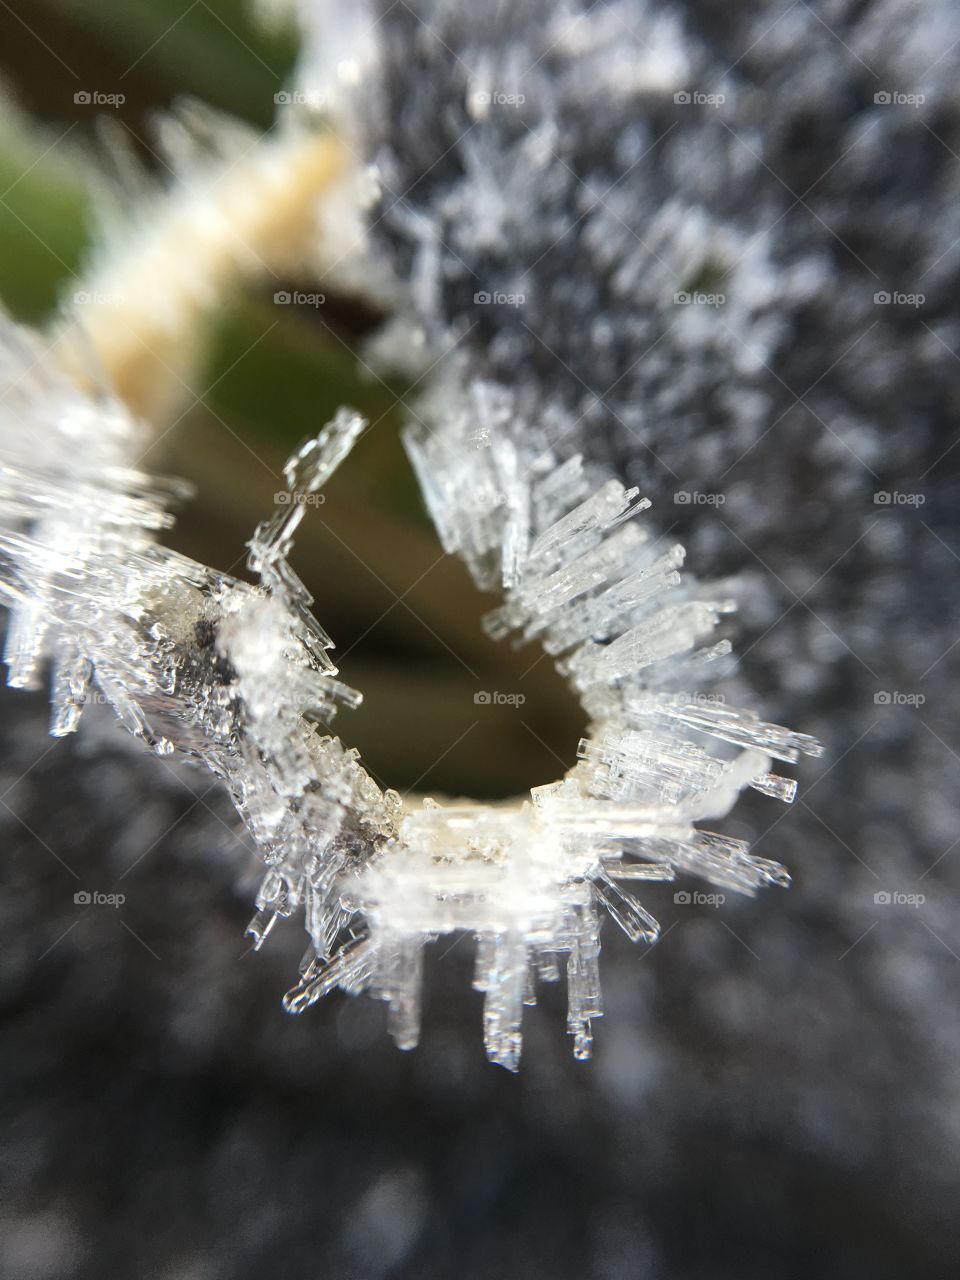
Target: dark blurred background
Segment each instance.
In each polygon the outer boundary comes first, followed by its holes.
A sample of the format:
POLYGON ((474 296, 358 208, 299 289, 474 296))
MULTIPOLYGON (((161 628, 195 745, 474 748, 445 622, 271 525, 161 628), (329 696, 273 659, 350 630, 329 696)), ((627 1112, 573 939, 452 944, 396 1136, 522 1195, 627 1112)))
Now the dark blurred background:
MULTIPOLYGON (((0 821, 6 834, 2 904, 3 1145, 0 1274, 13 1280, 143 1277, 170 1280, 270 1277, 681 1277, 685 1280, 946 1277, 957 1274, 959 941, 954 846, 929 834, 955 822, 957 758, 946 700, 924 710, 931 792, 915 798, 897 771, 922 768, 910 735, 862 733, 844 682, 794 693, 781 718, 828 738, 829 756, 800 770, 803 805, 785 814, 748 801, 725 830, 759 838, 758 852, 791 864, 795 888, 716 909, 678 906, 666 887, 646 897, 665 932, 646 954, 605 931, 603 967, 607 1008, 591 1065, 571 1061, 559 993, 549 988, 526 1020, 524 1067, 515 1079, 482 1059, 479 997, 469 989, 472 944, 461 938, 432 949, 422 1047, 403 1056, 386 1039, 380 1005, 337 996, 296 1020, 279 1007, 302 947, 297 925, 277 930, 262 955, 248 955, 243 935, 255 887, 254 862, 230 809, 208 777, 145 756, 95 707, 76 740, 47 739, 45 697, 0 693, 0 821), (852 820, 866 784, 882 778, 892 807, 870 826, 852 820), (125 894, 123 907, 76 908, 78 890, 125 894), (924 905, 877 909, 877 891, 921 894, 924 905), (941 805, 922 838, 913 834, 911 805, 941 805)), ((294 559, 339 650, 343 679, 364 691, 367 703, 335 726, 384 785, 453 795, 506 796, 554 778, 572 762, 583 717, 546 660, 485 641, 479 621, 488 607, 458 562, 442 555, 399 442, 405 386, 365 375, 354 355, 381 319, 372 309, 330 293, 323 308, 274 307, 275 289, 311 289, 311 280, 275 279, 228 297, 212 323, 194 404, 149 461, 196 484, 170 541, 200 561, 242 574, 243 543, 271 504, 286 453, 346 401, 375 423, 302 526, 294 559), (478 687, 524 692, 523 713, 473 704, 478 687)), ((257 22, 240 0, 16 0, 0 5, 0 297, 18 319, 44 324, 68 292, 97 232, 91 193, 110 156, 96 112, 73 97, 88 86, 126 96, 109 114, 148 174, 164 178, 151 121, 184 93, 266 130, 297 53, 291 27, 257 22)), ((938 619, 956 609, 954 515, 935 504, 952 474, 944 467, 926 481, 936 533, 911 590, 938 619)), ((894 615, 907 586, 866 568, 844 585, 852 603, 872 594, 894 615)), ((870 686, 920 687, 894 665, 871 672, 870 686)), ((948 148, 929 164, 949 176, 960 161, 948 148)), ((945 448, 956 401, 937 409, 945 448)), ((876 708, 901 724, 917 707, 876 708)), ((742 557, 731 532, 723 568, 742 557)), ((788 512, 769 517, 788 541, 788 512)), ((946 689, 955 651, 936 670, 946 689)), ((841 636, 862 651, 862 631, 841 636)))

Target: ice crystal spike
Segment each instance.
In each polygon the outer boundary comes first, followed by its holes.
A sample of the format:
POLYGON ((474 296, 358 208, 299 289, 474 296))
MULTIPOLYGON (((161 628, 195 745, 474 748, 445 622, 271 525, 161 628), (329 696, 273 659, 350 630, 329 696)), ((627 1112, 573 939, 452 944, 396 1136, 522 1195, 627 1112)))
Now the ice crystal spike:
POLYGON ((349 453, 358 438, 368 424, 363 416, 342 406, 331 421, 315 439, 309 438, 302 443, 298 451, 285 465, 284 474, 289 489, 305 493, 317 492, 349 453))
POLYGON ((635 895, 642 885, 690 874, 744 893, 789 880, 783 867, 751 854, 745 843, 698 826, 723 818, 746 786, 788 801, 796 784, 771 772, 772 759, 789 762, 821 750, 815 741, 698 694, 691 683, 723 668, 730 642, 710 637, 730 605, 682 576, 683 548, 663 546, 634 518, 650 504, 614 479, 587 473, 579 456, 564 460, 541 448, 527 454, 502 434, 504 397, 494 385, 476 384, 466 400, 424 414, 429 426, 405 440, 444 545, 462 555, 480 585, 500 584, 504 601, 486 623, 492 635, 539 642, 559 663, 591 719, 567 777, 506 805, 410 801, 376 786, 353 751, 316 727, 341 705, 354 706, 360 695, 339 680, 330 638, 309 611, 310 595, 286 560, 309 497, 325 484, 366 426, 359 414, 345 408, 286 463, 287 501, 256 529, 248 548, 260 584, 250 586, 160 546, 154 539, 181 487, 142 475, 132 463, 145 447, 144 430, 114 400, 84 396, 47 364, 29 336, 2 320, 0 336, 0 586, 11 613, 5 655, 10 684, 34 686, 50 662, 54 735, 74 731, 90 689, 97 687, 125 726, 160 754, 178 750, 222 779, 265 866, 248 937, 258 950, 281 920, 302 913, 309 944, 284 1008, 298 1014, 335 989, 385 1000, 390 1032, 403 1050, 418 1043, 424 946, 442 935, 464 930, 476 937, 475 987, 484 993, 484 1040, 490 1060, 515 1071, 520 1061, 523 1009, 536 1001, 537 984, 566 978, 573 1053, 582 1061, 592 1053, 593 1022, 603 1014, 599 972, 601 920, 607 913, 632 941, 655 942, 658 923, 635 895))

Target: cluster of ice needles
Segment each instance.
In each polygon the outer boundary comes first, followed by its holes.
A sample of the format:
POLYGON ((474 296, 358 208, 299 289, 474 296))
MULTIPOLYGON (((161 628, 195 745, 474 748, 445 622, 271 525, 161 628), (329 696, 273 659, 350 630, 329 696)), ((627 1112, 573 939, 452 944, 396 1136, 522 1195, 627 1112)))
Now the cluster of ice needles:
POLYGON ((199 564, 157 543, 182 486, 144 474, 134 465, 148 439, 121 403, 106 394, 88 396, 52 368, 29 336, 5 321, 0 350, 2 421, 0 474, 0 583, 10 614, 5 657, 12 686, 37 687, 52 666, 53 734, 73 731, 94 686, 128 729, 162 755, 177 751, 209 768, 225 785, 266 867, 249 934, 259 948, 278 920, 302 912, 309 944, 285 1008, 300 1013, 330 991, 368 992, 389 1003, 389 1026, 401 1048, 417 1044, 424 947, 442 935, 463 931, 476 937, 475 987, 485 993, 484 1036, 489 1058, 513 1070, 519 1063, 523 1007, 536 1001, 537 982, 568 981, 568 1025, 577 1058, 590 1056, 593 1020, 603 1013, 598 966, 602 917, 608 913, 631 939, 653 942, 659 926, 635 895, 644 883, 690 874, 744 894, 789 879, 782 866, 750 854, 747 844, 702 826, 724 818, 745 786, 790 801, 795 784, 773 772, 773 763, 820 752, 817 742, 695 693, 729 653, 729 641, 710 638, 732 603, 681 574, 682 547, 661 548, 638 517, 648 503, 613 479, 596 486, 579 458, 519 457, 515 445, 493 433, 467 435, 463 421, 407 438, 408 449, 444 545, 463 555, 479 583, 501 582, 504 603, 487 619, 490 634, 538 642, 554 658, 590 717, 575 765, 564 778, 509 805, 411 803, 377 787, 354 752, 321 728, 339 706, 355 706, 361 696, 339 680, 330 639, 310 612, 311 597, 286 559, 311 494, 325 484, 366 424, 345 408, 286 464, 290 500, 258 527, 249 545, 255 587, 199 564), (503 501, 484 502, 484 486, 495 486, 503 501))

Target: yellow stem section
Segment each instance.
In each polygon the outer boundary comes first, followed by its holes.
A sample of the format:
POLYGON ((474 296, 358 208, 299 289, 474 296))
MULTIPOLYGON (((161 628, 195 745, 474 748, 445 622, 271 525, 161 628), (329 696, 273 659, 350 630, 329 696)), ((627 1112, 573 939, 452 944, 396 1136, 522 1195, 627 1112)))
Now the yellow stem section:
POLYGON ((206 319, 241 280, 259 279, 274 283, 308 268, 315 255, 318 204, 328 189, 347 171, 343 147, 329 133, 290 131, 268 135, 252 144, 239 160, 211 161, 210 174, 191 173, 189 182, 178 178, 167 194, 143 211, 143 222, 107 248, 74 291, 51 335, 59 363, 83 389, 94 390, 99 381, 97 366, 135 415, 159 425, 170 420, 184 399, 193 395, 191 380, 202 348, 206 319))

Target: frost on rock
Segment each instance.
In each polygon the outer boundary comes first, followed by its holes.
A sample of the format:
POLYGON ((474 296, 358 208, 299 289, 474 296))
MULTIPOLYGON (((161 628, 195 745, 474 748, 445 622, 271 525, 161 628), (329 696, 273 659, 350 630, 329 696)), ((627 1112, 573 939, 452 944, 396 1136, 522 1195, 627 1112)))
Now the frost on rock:
POLYGON ((567 777, 509 805, 411 803, 374 785, 354 752, 318 727, 340 707, 356 705, 360 695, 339 681, 329 638, 310 612, 311 597, 286 560, 310 494, 326 482, 366 424, 345 408, 286 464, 287 501, 253 533, 248 564, 261 582, 248 585, 158 545, 154 534, 170 523, 166 505, 185 490, 136 470, 146 437, 117 400, 87 397, 50 369, 31 338, 4 321, 1 352, 0 583, 11 612, 6 655, 10 684, 35 688, 51 663, 54 734, 75 730, 88 693, 95 685, 126 727, 162 755, 177 751, 210 769, 224 783, 266 867, 249 933, 259 948, 278 919, 302 910, 309 941, 299 979, 283 1003, 298 1013, 335 988, 388 1001, 390 1030, 403 1049, 417 1044, 424 945, 443 935, 464 930, 477 938, 475 987, 485 993, 484 1036, 489 1058, 513 1070, 519 1063, 523 1007, 535 1001, 537 983, 566 976, 575 1055, 590 1056, 592 1023, 602 1012, 598 962, 604 912, 633 940, 653 942, 659 926, 635 895, 640 883, 691 874, 745 893, 789 879, 781 866, 750 854, 746 844, 700 826, 723 818, 745 786, 789 801, 794 784, 773 772, 773 763, 819 753, 817 742, 697 695, 697 687, 728 664, 729 642, 710 638, 731 601, 681 574, 682 547, 662 547, 635 517, 649 504, 619 482, 590 475, 578 456, 562 462, 549 451, 527 456, 468 404, 407 438, 409 452, 445 548, 463 556, 480 585, 501 585, 504 603, 486 619, 491 635, 542 643, 580 699, 592 722, 567 777))

